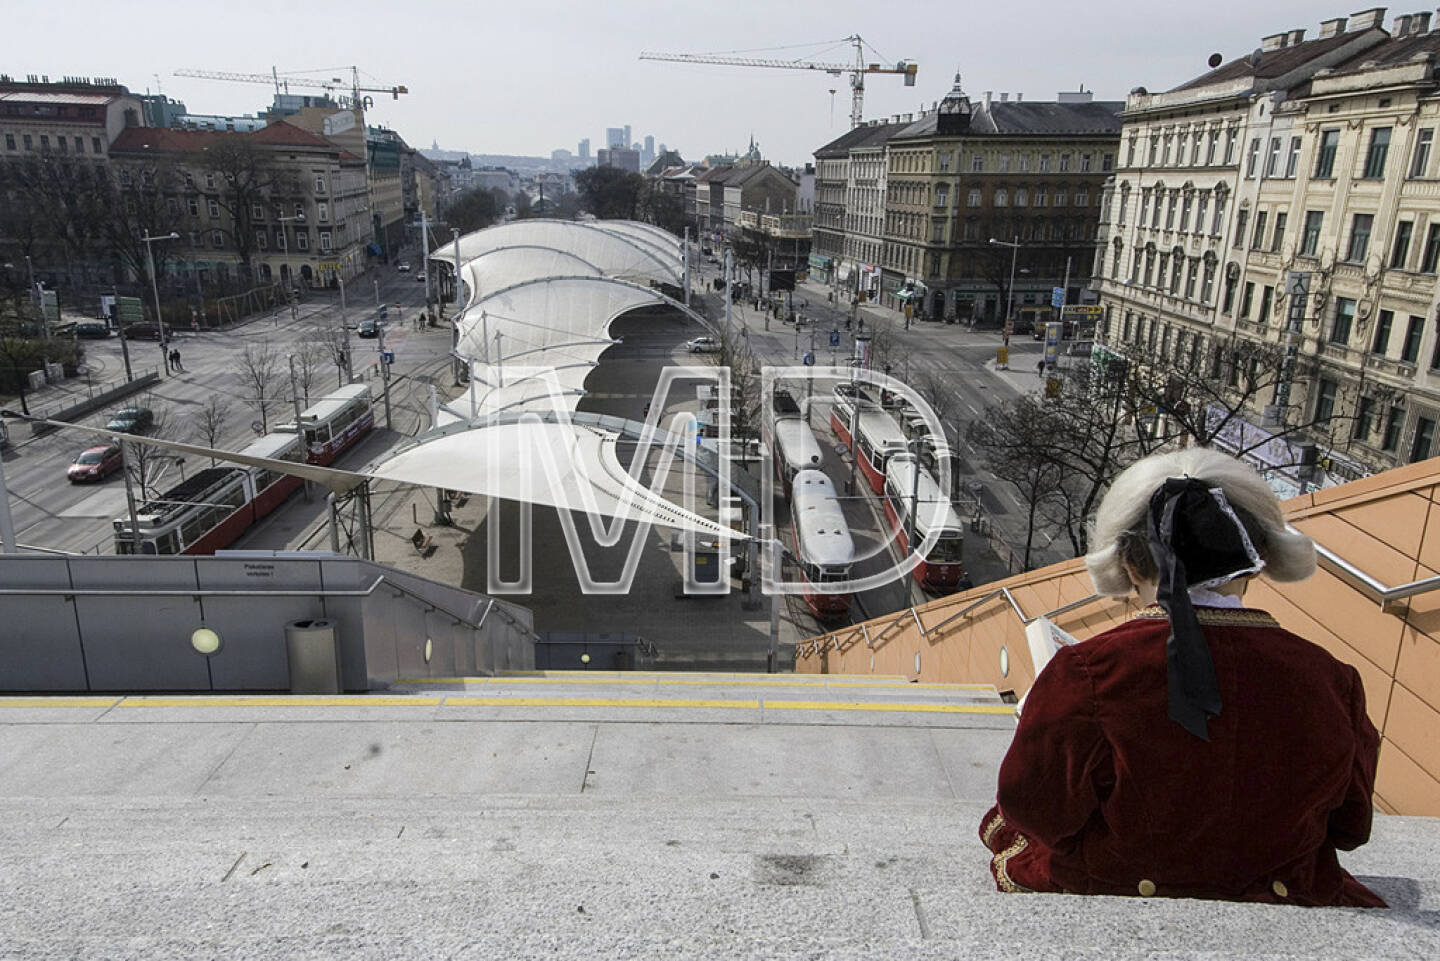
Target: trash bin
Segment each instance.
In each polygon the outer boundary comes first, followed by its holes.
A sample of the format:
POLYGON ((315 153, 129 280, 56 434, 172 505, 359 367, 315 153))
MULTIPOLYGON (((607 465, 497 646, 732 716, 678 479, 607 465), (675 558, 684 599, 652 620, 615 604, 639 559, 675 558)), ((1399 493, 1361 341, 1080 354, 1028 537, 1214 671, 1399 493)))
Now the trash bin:
POLYGON ((291 693, 333 694, 341 691, 337 643, 336 623, 328 619, 307 619, 294 621, 286 625, 286 641, 290 680, 291 693))

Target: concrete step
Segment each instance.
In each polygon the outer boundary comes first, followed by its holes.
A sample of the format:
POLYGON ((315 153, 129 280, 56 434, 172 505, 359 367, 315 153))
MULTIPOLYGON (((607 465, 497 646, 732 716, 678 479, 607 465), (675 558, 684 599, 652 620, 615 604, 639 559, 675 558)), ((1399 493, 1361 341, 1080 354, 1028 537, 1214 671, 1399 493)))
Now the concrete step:
POLYGON ((1215 959, 1429 959, 1440 956, 1440 852, 1433 820, 1381 818, 1373 842, 1344 861, 1392 902, 1392 911, 1313 909, 1193 901, 1000 894, 994 891, 975 831, 984 803, 895 799, 847 802, 831 798, 609 797, 574 794, 543 797, 427 795, 404 798, 351 797, 313 804, 297 798, 233 797, 0 799, 0 862, 8 893, 0 903, 0 936, 7 958, 137 959, 158 957, 537 958, 1048 958, 1203 961, 1215 959))

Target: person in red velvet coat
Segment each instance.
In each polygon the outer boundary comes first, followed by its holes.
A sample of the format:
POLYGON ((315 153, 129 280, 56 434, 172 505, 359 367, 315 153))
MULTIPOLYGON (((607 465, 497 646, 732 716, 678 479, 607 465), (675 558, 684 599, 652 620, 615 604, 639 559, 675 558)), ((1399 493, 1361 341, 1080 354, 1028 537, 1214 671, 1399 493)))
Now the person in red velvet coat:
POLYGON ((997 801, 979 828, 999 890, 1209 898, 1307 905, 1386 906, 1339 865, 1336 850, 1351 850, 1369 840, 1378 736, 1366 713, 1362 683, 1356 670, 1241 602, 1247 581, 1262 572, 1276 581, 1301 580, 1314 570, 1314 548, 1309 539, 1286 526, 1274 494, 1248 466, 1216 451, 1194 449, 1142 459, 1117 477, 1095 517, 1087 563, 1098 592, 1120 596, 1136 589, 1146 606, 1131 621, 1057 652, 1030 688, 1013 742, 1000 768, 997 801))

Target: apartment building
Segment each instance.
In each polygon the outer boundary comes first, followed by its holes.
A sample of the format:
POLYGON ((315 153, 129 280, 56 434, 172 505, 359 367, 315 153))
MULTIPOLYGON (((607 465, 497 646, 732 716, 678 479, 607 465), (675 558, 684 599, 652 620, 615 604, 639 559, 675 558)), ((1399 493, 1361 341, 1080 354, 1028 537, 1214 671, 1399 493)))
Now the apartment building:
POLYGON ((972 104, 957 75, 953 89, 932 110, 890 135, 886 141, 881 299, 889 307, 913 306, 916 318, 958 318, 999 325, 1012 296, 1014 306, 1051 303, 1051 289, 1069 280, 1078 288, 1088 276, 1096 244, 1101 188, 1114 167, 1120 139, 1120 102, 1096 102, 1087 90, 1060 94, 1056 101, 1029 101, 986 93, 981 101, 972 104))

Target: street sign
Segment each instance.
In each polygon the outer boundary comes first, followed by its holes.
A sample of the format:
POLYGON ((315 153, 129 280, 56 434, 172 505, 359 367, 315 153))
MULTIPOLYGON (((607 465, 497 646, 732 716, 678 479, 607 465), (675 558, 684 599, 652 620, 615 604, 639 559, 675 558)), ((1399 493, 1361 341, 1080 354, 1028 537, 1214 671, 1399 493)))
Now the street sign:
POLYGON ((143 321, 143 308, 141 300, 136 297, 126 297, 122 296, 115 299, 117 319, 121 325, 128 325, 134 323, 139 323, 143 321))
POLYGON ((384 304, 378 305, 378 314, 381 319, 386 318, 388 310, 388 306, 384 304))
POLYGON ((803 354, 802 361, 805 366, 813 366, 815 362, 815 356, 813 352, 808 351, 803 354))
POLYGON ((829 346, 834 347, 839 346, 841 338, 838 330, 832 330, 829 334, 829 346))
POLYGON ((1069 320, 1098 320, 1104 313, 1103 307, 1099 305, 1066 305, 1061 308, 1063 318, 1069 320))
POLYGON ((1065 292, 1063 288, 1055 286, 1052 290, 1052 306, 1057 307, 1064 307, 1064 302, 1065 292))
POLYGON ((1285 284, 1285 295, 1291 297, 1303 297, 1308 294, 1310 277, 1308 272, 1291 271, 1287 273, 1285 284))
POLYGON ((395 355, 393 350, 385 350, 381 352, 381 362, 387 365, 391 365, 394 363, 395 355))

